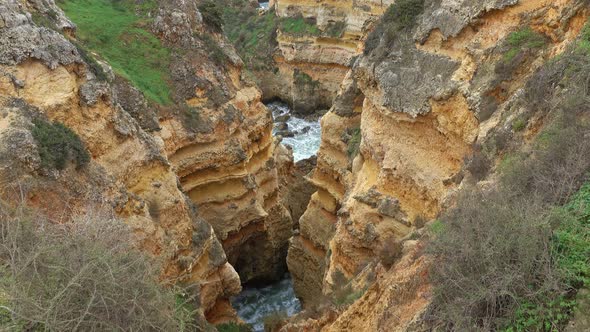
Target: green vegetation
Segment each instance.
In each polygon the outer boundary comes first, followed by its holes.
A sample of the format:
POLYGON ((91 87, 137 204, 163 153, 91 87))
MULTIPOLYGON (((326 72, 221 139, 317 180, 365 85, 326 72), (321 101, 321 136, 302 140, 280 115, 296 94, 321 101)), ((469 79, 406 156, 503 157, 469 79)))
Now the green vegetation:
POLYGON ((528 26, 518 31, 514 32, 508 35, 506 42, 509 48, 507 52, 504 55, 503 60, 506 62, 512 61, 517 55, 526 50, 535 49, 539 49, 543 47, 547 42, 544 36, 534 31, 528 26))
POLYGON ((308 87, 313 88, 317 88, 320 84, 320 82, 316 80, 313 80, 313 78, 303 71, 299 70, 300 69, 295 69, 293 74, 295 87, 296 86, 302 88, 308 87))
POLYGON ((578 288, 590 286, 590 184, 585 184, 566 206, 558 208, 552 211, 554 220, 558 223, 550 242, 551 254, 561 280, 566 287, 564 294, 542 294, 540 303, 526 299, 519 305, 515 313, 515 317, 506 331, 521 331, 540 330, 551 331, 556 330, 567 323, 573 310, 576 306, 576 300, 569 292, 578 288))
POLYGON ((590 129, 587 125, 575 120, 571 113, 561 113, 537 140, 530 155, 511 154, 501 166, 500 186, 493 190, 471 189, 464 192, 458 199, 457 207, 442 217, 429 246, 430 252, 437 257, 437 263, 432 272, 432 280, 435 287, 435 312, 454 330, 471 330, 474 326, 484 330, 527 331, 558 331, 567 322, 575 305, 576 290, 589 284, 590 278, 590 184, 583 185, 587 180, 590 167, 590 143, 583 139, 590 129))
POLYGON ((363 296, 368 288, 357 290, 353 288, 351 281, 346 278, 342 272, 338 271, 333 275, 334 290, 331 301, 333 305, 340 308, 345 307, 350 305, 363 296))
POLYGON ((86 165, 90 160, 90 156, 80 138, 69 128, 58 122, 51 123, 40 119, 36 119, 32 121, 34 125, 31 132, 37 144, 42 166, 45 168, 61 170, 65 169, 69 161, 73 161, 78 169, 86 165))
POLYGON ((45 27, 54 30, 58 30, 55 24, 55 20, 57 20, 58 16, 57 12, 56 12, 52 9, 50 9, 50 10, 43 14, 37 11, 32 11, 32 16, 33 22, 39 26, 45 27))
POLYGON ((219 66, 221 66, 227 62, 228 58, 224 51, 221 48, 217 42, 208 34, 202 34, 201 37, 205 45, 205 47, 209 52, 209 56, 212 61, 219 66))
POLYGON ((346 28, 346 22, 342 21, 337 21, 339 22, 330 22, 327 26, 325 30, 325 34, 331 37, 336 38, 341 38, 344 34, 344 32, 346 28))
POLYGON ((90 216, 78 217, 66 226, 49 222, 42 216, 22 205, 13 207, 0 202, 0 257, 3 263, 0 269, 0 330, 11 331, 194 331, 198 327, 194 309, 186 305, 186 300, 177 300, 175 288, 166 287, 159 282, 159 264, 145 254, 132 247, 132 233, 128 226, 119 220, 90 216))
POLYGON ((92 55, 89 54, 78 42, 72 41, 73 44, 77 49, 81 57, 88 66, 90 71, 95 75, 98 80, 103 82, 107 80, 107 76, 103 68, 92 55))
POLYGON ((129 80, 151 100, 160 104, 168 104, 172 103, 170 88, 168 83, 169 75, 170 51, 162 45, 159 39, 150 32, 148 27, 150 20, 147 13, 155 8, 156 1, 143 1, 138 4, 130 0, 113 1, 109 0, 63 0, 57 3, 77 26, 77 37, 83 47, 95 52, 108 61, 117 74, 129 80))
POLYGON ((393 29, 399 31, 413 28, 419 15, 421 15, 424 9, 424 0, 400 0, 389 6, 384 14, 382 20, 383 24, 387 25, 389 29, 393 29))
POLYGON ((577 44, 577 51, 582 54, 589 56, 590 54, 590 20, 588 21, 583 29, 580 34, 579 40, 577 44))
POLYGON ((350 159, 354 158, 360 151, 360 145, 362 137, 361 135, 361 131, 360 126, 349 131, 350 138, 348 139, 347 144, 348 145, 347 152, 350 159))
POLYGON ((174 320, 177 322, 178 330, 179 331, 187 332, 195 330, 196 326, 195 318, 198 314, 198 309, 196 303, 197 299, 193 296, 189 296, 184 292, 180 290, 177 290, 174 295, 175 299, 174 308, 174 320))
POLYGON ((561 268, 564 275, 568 282, 573 285, 581 285, 590 286, 590 267, 589 263, 590 255, 590 185, 586 184, 581 189, 565 207, 557 211, 556 217, 568 222, 562 222, 554 234, 554 246, 557 264, 561 268), (574 218, 569 220, 566 219, 572 217, 574 218))
POLYGON ((312 36, 317 36, 321 35, 321 31, 317 27, 315 20, 306 19, 301 16, 296 17, 288 17, 281 20, 279 25, 281 32, 290 35, 297 37, 312 36))
POLYGON ((229 322, 231 323, 227 323, 221 324, 216 326, 217 331, 222 332, 251 332, 252 330, 251 326, 246 324, 240 324, 233 322, 229 322))
MULTIPOLYGON (((430 251, 439 258, 432 276, 434 286, 436 314, 451 327, 456 330, 479 328, 484 330, 519 331, 557 331, 562 329, 583 299, 575 295, 580 288, 588 288, 590 283, 590 143, 586 138, 590 130, 587 110, 590 97, 586 84, 590 70, 590 58, 579 48, 590 36, 590 32, 585 27, 576 43, 568 50, 539 69, 525 86, 523 100, 527 107, 545 118, 546 127, 537 137, 529 151, 505 151, 505 156, 499 166, 501 184, 497 189, 485 191, 473 189, 460 198, 456 208, 441 218, 445 228, 432 240, 430 251)), ((514 34, 506 41, 515 47, 539 47, 541 41, 526 27, 521 33, 514 34)), ((498 150, 503 150, 509 145, 497 142, 498 150)), ((519 129, 520 125, 516 122, 512 129, 519 129)))
POLYGON ((217 32, 221 32, 223 29, 223 17, 222 19, 223 12, 219 7, 217 2, 210 0, 206 0, 199 5, 198 8, 203 18, 203 21, 217 32))
POLYGON ((441 234, 444 230, 444 225, 440 220, 436 220, 430 224, 428 229, 430 233, 436 235, 441 234))
POLYGON ((238 3, 233 5, 229 5, 225 7, 223 17, 225 25, 225 32, 228 38, 234 45, 248 68, 256 70, 271 69, 274 61, 272 56, 277 45, 276 36, 276 32, 278 28, 278 19, 275 14, 274 10, 268 11, 262 15, 258 15, 257 10, 238 1, 238 3))
POLYGON ((387 44, 394 40, 398 35, 400 33, 407 32, 414 28, 418 18, 424 12, 424 0, 399 0, 390 5, 373 31, 368 35, 365 45, 365 55, 367 55, 377 48, 383 36, 387 44))
POLYGON ((514 121, 512 124, 512 129, 514 132, 518 132, 523 130, 526 126, 526 122, 524 119, 520 118, 519 118, 515 120, 514 121))

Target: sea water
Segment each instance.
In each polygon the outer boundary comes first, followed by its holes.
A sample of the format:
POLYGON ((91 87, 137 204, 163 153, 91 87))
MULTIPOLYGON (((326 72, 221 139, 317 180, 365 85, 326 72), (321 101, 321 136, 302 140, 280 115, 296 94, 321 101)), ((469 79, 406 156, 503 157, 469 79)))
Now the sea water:
POLYGON ((255 332, 264 331, 264 318, 274 313, 284 313, 291 316, 301 311, 301 305, 294 292, 291 278, 287 275, 280 281, 261 288, 249 287, 245 286, 242 292, 231 300, 233 306, 236 310, 239 317, 252 326, 255 332))
MULTIPOLYGON (((293 149, 293 153, 295 162, 308 158, 316 154, 319 149, 321 140, 321 129, 319 119, 315 120, 308 120, 298 117, 293 116, 290 109, 286 104, 279 102, 273 102, 266 105, 272 112, 275 119, 279 116, 288 114, 291 115, 290 119, 286 122, 290 131, 297 132, 294 137, 287 137, 283 138, 283 144, 291 146, 293 149), (304 133, 305 127, 309 127, 308 131, 304 133)), ((276 134, 276 130, 272 133, 276 134)))

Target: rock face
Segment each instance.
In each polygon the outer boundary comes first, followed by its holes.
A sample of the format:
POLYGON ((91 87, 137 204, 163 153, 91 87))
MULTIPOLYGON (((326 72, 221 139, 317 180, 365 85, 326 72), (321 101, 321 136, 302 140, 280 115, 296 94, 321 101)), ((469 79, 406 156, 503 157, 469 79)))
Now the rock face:
MULTIPOLYGON (((291 239, 288 261, 297 293, 305 303, 311 303, 318 293, 331 294, 335 288, 335 276, 343 274, 349 280, 379 256, 382 249, 392 242, 403 243, 403 254, 390 269, 385 269, 361 298, 336 318, 311 321, 308 326, 321 325, 323 331, 412 331, 423 330, 416 323, 427 308, 430 296, 426 276, 429 262, 419 252, 422 245, 410 239, 429 220, 433 220, 450 201, 454 192, 464 184, 475 181, 476 172, 469 166, 479 144, 499 141, 499 133, 507 131, 528 106, 516 103, 526 82, 540 65, 563 50, 579 33, 590 14, 584 1, 567 0, 555 2, 535 0, 513 1, 426 1, 413 26, 396 31, 393 38, 384 33, 371 36, 377 42, 357 59, 343 81, 333 107, 322 119, 322 142, 311 181, 318 188, 300 221, 300 234, 291 239), (542 36, 543 46, 535 49, 510 44, 509 34, 523 29, 542 36)), ((491 160, 497 157, 498 149, 490 152, 491 160)), ((541 126, 531 125, 532 131, 541 126)))
POLYGON ((184 23, 176 28, 175 11, 182 14, 188 22, 197 21, 197 17, 187 17, 188 13, 198 13, 184 1, 169 5, 173 14, 169 17, 164 16, 156 21, 162 31, 175 31, 175 35, 165 37, 173 46, 188 50, 186 57, 171 65, 179 70, 172 75, 189 107, 198 111, 198 117, 192 120, 192 126, 187 126, 185 118, 173 115, 162 119, 160 136, 164 142, 166 153, 179 179, 182 189, 199 208, 200 215, 212 225, 231 263, 239 273, 243 282, 280 278, 285 270, 284 258, 292 228, 292 218, 279 197, 279 184, 275 158, 278 147, 272 136, 272 120, 270 114, 261 102, 261 94, 257 87, 241 79, 241 61, 227 42, 219 36, 217 41, 229 61, 223 67, 193 61, 202 52, 203 46, 199 46, 200 40, 192 40, 191 25, 184 23))
POLYGON ((291 215, 282 201, 286 193, 279 190, 277 159, 284 171, 292 166, 292 158, 273 140, 271 116, 261 102, 261 93, 255 86, 241 79, 241 60, 222 36, 209 30, 204 24, 195 1, 162 1, 155 12, 151 29, 173 53, 170 65, 173 105, 159 106, 147 101, 139 90, 113 72, 106 62, 99 61, 107 75, 106 81, 97 78, 90 63, 69 38, 75 37, 75 26, 53 1, 30 1, 8 0, 0 4, 0 152, 0 191, 3 199, 15 199, 21 192, 30 204, 46 212, 57 222, 67 222, 72 215, 98 210, 114 215, 131 225, 137 235, 139 246, 164 260, 163 277, 193 286, 200 299, 200 308, 211 322, 233 317, 228 298, 241 290, 241 282, 279 278, 284 272, 287 247, 293 228, 291 215), (31 133, 36 119, 61 122, 79 136, 91 155, 91 162, 81 170, 71 165, 63 170, 48 170, 42 167, 37 145, 31 133), (226 63, 220 65, 208 57, 211 40, 221 49, 226 63), (50 28, 38 25, 31 18, 49 14, 50 28))
POLYGON ((261 88, 268 99, 278 98, 291 104, 296 113, 306 114, 322 109, 329 109, 343 79, 352 64, 353 59, 363 51, 362 39, 371 25, 393 1, 375 1, 371 0, 361 1, 305 1, 277 0, 274 6, 277 17, 283 20, 299 20, 298 24, 306 24, 316 32, 295 33, 287 29, 280 29, 277 37, 278 49, 275 59, 277 70, 273 72, 257 72, 261 88))

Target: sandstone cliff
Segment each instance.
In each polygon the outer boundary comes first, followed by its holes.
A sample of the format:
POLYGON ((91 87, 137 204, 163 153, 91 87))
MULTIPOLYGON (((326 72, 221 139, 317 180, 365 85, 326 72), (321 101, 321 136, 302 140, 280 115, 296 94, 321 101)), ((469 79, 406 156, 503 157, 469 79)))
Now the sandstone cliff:
POLYGON ((321 109, 329 109, 342 81, 353 61, 363 50, 362 40, 371 24, 378 18, 392 1, 299 1, 279 0, 274 3, 276 16, 281 22, 276 40, 279 47, 274 57, 276 68, 273 72, 265 71, 256 71, 260 85, 266 99, 278 98, 292 104, 295 111, 305 114, 321 109))
POLYGON ((392 256, 401 255, 391 269, 379 272, 377 280, 361 298, 335 318, 310 321, 305 326, 315 326, 327 331, 413 331, 423 329, 415 324, 427 309, 430 295, 427 277, 429 261, 419 253, 420 243, 413 240, 426 221, 434 219, 452 200, 453 193, 465 184, 475 182, 481 178, 476 165, 482 146, 486 146, 486 158, 497 160, 508 139, 526 139, 538 131, 543 122, 542 111, 526 118, 528 122, 516 126, 524 114, 535 114, 536 110, 521 102, 524 85, 539 66, 564 51, 567 45, 578 36, 590 13, 584 1, 427 1, 402 25, 386 15, 367 39, 364 55, 358 58, 344 80, 331 111, 322 118, 322 144, 311 180, 318 189, 301 220, 301 234, 291 239, 288 260, 298 294, 309 304, 319 292, 330 295, 335 289, 335 278, 340 274, 351 280, 368 264, 380 256, 383 248, 404 248, 390 251, 392 256))
POLYGON ((292 220, 279 192, 277 159, 282 167, 290 167, 292 158, 273 139, 271 117, 262 103, 260 90, 241 77, 241 60, 221 35, 205 23, 195 1, 163 1, 151 10, 147 26, 136 26, 158 37, 164 48, 171 50, 166 70, 170 73, 170 101, 159 104, 148 98, 134 85, 133 76, 126 77, 111 67, 100 49, 84 50, 83 40, 77 40, 77 27, 53 1, 30 1, 10 0, 0 5, 0 104, 1 191, 3 199, 16 199, 23 194, 28 203, 46 212, 56 222, 67 222, 72 215, 97 210, 114 215, 133 227, 140 247, 161 258, 166 263, 162 278, 192 286, 199 295, 201 310, 212 322, 232 316, 228 298, 241 290, 241 282, 278 278, 283 272, 288 239, 292 231, 292 220), (78 135, 91 155, 90 163, 83 168, 70 164, 63 170, 50 169, 42 165, 38 144, 31 134, 38 121, 45 123, 60 122, 78 135))

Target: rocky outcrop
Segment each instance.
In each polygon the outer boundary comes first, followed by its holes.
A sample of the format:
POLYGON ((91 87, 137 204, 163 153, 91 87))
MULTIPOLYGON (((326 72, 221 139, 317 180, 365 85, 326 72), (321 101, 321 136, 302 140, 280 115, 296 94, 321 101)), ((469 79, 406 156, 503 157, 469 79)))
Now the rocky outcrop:
POLYGON ((195 214, 191 203, 178 188, 176 176, 172 170, 159 141, 145 132, 115 100, 108 86, 97 83, 74 47, 63 37, 53 30, 35 26, 23 7, 14 1, 4 5, 2 13, 19 19, 11 21, 4 19, 3 37, 27 31, 37 40, 30 40, 32 52, 22 48, 27 45, 13 43, 10 39, 1 38, 2 70, 5 74, 0 84, 2 123, 0 137, 3 158, 2 171, 2 192, 5 199, 13 198, 14 194, 22 192, 29 204, 47 212, 55 222, 67 222, 71 216, 97 210, 103 210, 120 218, 132 227, 141 248, 162 258, 164 264, 163 279, 173 278, 182 281, 195 280, 203 310, 213 307, 215 303, 241 290, 239 277, 227 260, 210 226, 195 214), (47 172, 41 167, 37 147, 31 135, 32 120, 39 118, 63 123, 81 137, 92 157, 91 165, 80 171, 71 166, 62 171, 47 172), (54 49, 69 49, 64 59, 60 53, 46 53, 42 51, 44 41, 51 41, 54 49), (96 100, 88 95, 88 85, 94 85, 91 91, 100 93, 96 100), (23 54, 15 58, 11 54, 23 54), (23 83, 15 86, 14 81, 23 83))
POLYGON ((292 167, 292 159, 273 138, 271 116, 262 103, 260 90, 241 79, 242 62, 223 37, 205 25, 194 1, 162 1, 154 14, 152 30, 172 52, 170 71, 173 105, 158 105, 146 100, 140 91, 114 72, 104 60, 93 64, 70 38, 75 38, 75 27, 52 1, 10 1, 0 4, 0 171, 3 199, 13 199, 22 192, 30 204, 46 211, 56 222, 67 222, 72 215, 97 208, 117 216, 133 228, 140 247, 161 258, 164 263, 162 278, 191 285, 199 295, 201 311, 213 322, 233 317, 228 298, 241 290, 241 282, 279 278, 284 272, 287 247, 293 228, 291 214, 284 205, 279 187, 277 161, 281 159, 281 167, 292 167), (61 122, 79 136, 91 155, 91 162, 82 169, 70 164, 65 170, 48 170, 41 165, 37 144, 31 134, 36 120, 61 122), (224 63, 210 57, 210 47, 221 50, 224 63), (107 77, 97 77, 93 66, 101 66, 107 77), (42 17, 45 27, 36 24, 32 17, 42 17))
POLYGON ((275 157, 279 148, 272 136, 272 120, 270 114, 262 103, 260 91, 253 85, 242 80, 241 75, 242 62, 230 45, 218 34, 211 35, 220 46, 219 50, 226 59, 225 63, 215 65, 205 62, 198 62, 191 60, 209 56, 205 39, 195 36, 194 31, 206 32, 195 2, 176 1, 162 6, 156 21, 156 30, 165 32, 163 38, 174 49, 183 49, 185 53, 170 65, 174 68, 172 76, 176 89, 189 108, 189 113, 182 116, 174 114, 162 118, 160 122, 162 129, 159 134, 164 142, 166 153, 180 181, 181 188, 199 208, 200 215, 212 225, 231 263, 239 273, 243 282, 279 278, 284 272, 287 241, 291 235, 292 223, 289 212, 279 198, 279 184, 275 157))
MULTIPOLYGON (((310 179, 318 188, 301 220, 301 234, 292 239, 288 259, 297 292, 308 303, 319 291, 329 295, 335 288, 334 277, 341 274, 351 279, 365 266, 382 256, 389 243, 404 243, 404 253, 358 301, 340 314, 334 323, 323 323, 325 331, 351 330, 372 331, 420 331, 414 324, 427 307, 430 294, 426 279, 415 277, 427 273, 428 260, 415 252, 422 245, 410 240, 426 221, 434 219, 451 201, 458 187, 478 180, 471 164, 481 144, 500 141, 499 133, 510 134, 512 124, 529 107, 516 102, 522 93, 522 88, 536 68, 562 51, 579 33, 589 14, 584 1, 427 1, 413 24, 386 34, 388 21, 380 24, 381 33, 369 37, 376 41, 356 62, 344 80, 331 110, 322 118, 322 140, 316 168, 310 179), (543 46, 531 47, 512 42, 511 33, 522 32, 539 37, 543 46)), ((498 158, 499 149, 487 150, 489 161, 498 158)), ((531 130, 538 130, 539 124, 530 124, 531 130)))
POLYGON ((255 72, 266 99, 278 98, 291 104, 296 112, 304 114, 312 113, 317 110, 330 108, 342 81, 353 61, 363 50, 363 39, 367 30, 392 1, 301 1, 277 0, 274 5, 276 15, 281 20, 289 22, 295 20, 297 25, 308 26, 308 31, 303 33, 291 31, 287 28, 280 28, 277 38, 278 51, 275 55, 276 70, 255 72))

